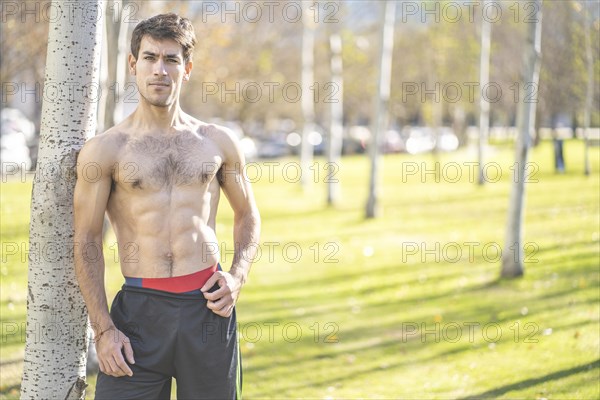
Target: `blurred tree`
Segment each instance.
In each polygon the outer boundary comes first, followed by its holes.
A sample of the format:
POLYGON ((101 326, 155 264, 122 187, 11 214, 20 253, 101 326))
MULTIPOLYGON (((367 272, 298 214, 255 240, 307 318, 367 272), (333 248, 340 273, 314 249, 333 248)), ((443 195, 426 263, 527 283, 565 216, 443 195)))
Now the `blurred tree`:
POLYGON ((43 103, 38 165, 33 184, 31 208, 29 266, 27 308, 27 331, 21 391, 21 398, 64 399, 78 399, 84 397, 88 322, 86 308, 80 293, 74 270, 74 251, 82 251, 73 241, 72 219, 76 156, 87 137, 94 135, 96 124, 96 102, 90 88, 97 87, 103 19, 101 1, 72 2, 68 13, 61 1, 52 2, 54 9, 63 11, 50 22, 48 42, 45 88, 57 87, 74 89, 43 103))
POLYGON ((316 25, 310 11, 314 6, 307 2, 302 2, 303 16, 302 20, 303 24, 302 51, 302 91, 301 106, 303 119, 300 158, 301 169, 302 173, 300 182, 305 188, 310 182, 309 168, 311 167, 313 159, 313 144, 311 141, 311 135, 315 129, 314 124, 315 115, 314 94, 311 88, 315 86, 314 73, 314 58, 316 25))
POLYGON ((584 22, 585 38, 585 54, 587 74, 586 96, 584 110, 584 134, 585 147, 584 150, 584 175, 590 175, 589 147, 589 132, 591 117, 593 100, 594 84, 594 58, 591 40, 593 23, 592 22, 593 17, 591 11, 587 7, 584 11, 585 24, 584 22))
POLYGON ((434 8, 440 11, 440 18, 435 15, 428 15, 424 23, 419 19, 414 21, 403 15, 398 27, 395 40, 395 59, 404 60, 394 64, 392 84, 392 113, 397 125, 427 125, 435 127, 452 124, 461 146, 467 143, 465 126, 467 117, 473 120, 478 110, 476 101, 478 90, 469 89, 470 85, 474 85, 478 80, 478 63, 480 52, 480 40, 477 28, 480 24, 480 18, 475 17, 471 20, 463 10, 460 17, 441 10, 457 9, 458 2, 442 1, 434 8))
POLYGON ((529 90, 521 91, 517 120, 518 134, 516 145, 516 152, 514 168, 514 177, 509 206, 505 248, 502 254, 502 260, 501 277, 506 278, 521 276, 524 272, 523 265, 524 251, 522 238, 523 230, 523 221, 528 151, 531 144, 531 136, 535 128, 536 102, 530 97, 535 93, 539 80, 541 52, 542 12, 542 0, 535 0, 535 10, 531 21, 527 21, 528 27, 527 46, 523 56, 522 81, 525 87, 529 86, 529 90))
MULTIPOLYGON (((490 103, 484 96, 480 95, 479 107, 480 109, 478 142, 478 184, 482 186, 485 182, 484 167, 484 152, 487 144, 489 132, 489 117, 490 103)), ((491 23, 487 18, 481 18, 481 41, 480 60, 479 83, 482 88, 489 84, 489 70, 490 56, 491 34, 491 23)), ((489 4, 490 0, 484 0, 484 7, 489 4)))
POLYGON ((376 43, 376 37, 369 32, 356 32, 345 23, 340 26, 341 31, 340 33, 342 45, 342 63, 344 67, 342 74, 342 79, 344 83, 344 121, 349 125, 364 124, 370 115, 369 111, 372 107, 372 99, 376 92, 376 64, 371 61, 377 57, 377 55, 371 43, 376 43))
POLYGON ((109 95, 110 89, 115 90, 120 83, 117 83, 117 67, 119 59, 119 37, 122 32, 121 28, 123 0, 114 0, 112 1, 104 2, 102 10, 105 16, 104 21, 104 44, 102 47, 102 54, 100 76, 100 84, 103 95, 100 100, 98 111, 98 132, 103 132, 114 125, 114 117, 116 105, 118 98, 109 95))
POLYGON ((264 125, 267 121, 282 118, 293 118, 299 126, 302 120, 301 110, 299 106, 300 93, 295 90, 300 87, 300 77, 302 24, 278 20, 277 13, 271 23, 265 14, 256 23, 251 19, 240 18, 239 23, 231 23, 235 20, 223 22, 218 16, 192 15, 198 41, 194 53, 194 71, 187 90, 182 92, 182 102, 185 108, 204 119, 219 118, 230 120, 237 120, 250 126, 255 124, 264 125))
POLYGON ((379 174, 381 159, 379 152, 380 142, 382 136, 387 130, 389 119, 389 113, 388 109, 390 96, 393 47, 396 2, 392 1, 388 2, 380 2, 381 16, 380 15, 381 28, 381 32, 379 62, 379 67, 378 90, 377 95, 374 99, 374 116, 372 124, 372 132, 369 151, 371 164, 368 199, 366 206, 366 218, 375 218, 378 213, 378 198, 379 174))
MULTIPOLYGON (((584 103, 585 73, 585 64, 578 65, 576 61, 578 57, 577 53, 584 49, 578 49, 574 44, 581 40, 583 29, 577 29, 576 25, 585 22, 578 20, 572 1, 549 1, 544 4, 544 27, 542 33, 544 38, 542 49, 544 60, 540 75, 539 92, 534 95, 539 99, 539 114, 540 123, 552 129, 552 135, 554 140, 558 139, 556 129, 562 127, 569 127, 571 123, 570 118, 584 103)), ((540 143, 540 137, 536 134, 534 144, 540 143)))
POLYGON ((334 93, 331 100, 330 107, 330 126, 328 138, 328 171, 326 179, 327 189, 327 205, 335 205, 339 199, 340 190, 339 179, 336 175, 340 168, 342 146, 343 124, 343 68, 341 52, 342 50, 342 44, 340 35, 336 32, 331 34, 330 38, 331 56, 331 83, 334 93))
MULTIPOLYGON (((523 11, 519 8, 520 12, 519 17, 515 17, 516 9, 529 3, 523 3, 495 2, 504 7, 503 15, 507 16, 493 23, 493 36, 491 41, 490 82, 502 91, 498 96, 494 96, 490 90, 489 96, 494 100, 490 110, 490 128, 495 126, 506 127, 516 126, 516 109, 515 105, 519 103, 518 93, 521 84, 522 68, 518 55, 523 54, 527 42, 526 37, 526 28, 528 24, 521 23, 523 11)), ((491 129, 489 140, 494 139, 491 129)))
POLYGON ((33 12, 27 13, 21 12, 21 7, 25 7, 25 2, 3 2, 2 7, 2 22, 0 26, 0 75, 2 79, 2 92, 3 96, 0 107, 11 106, 18 108, 39 127, 39 117, 41 113, 42 101, 41 81, 43 82, 48 32, 48 18, 42 16, 41 9, 35 12, 35 4, 28 5, 33 12), (36 94, 31 93, 35 89, 36 94))
MULTIPOLYGON (((266 7, 262 7, 262 17, 254 19, 251 13, 239 12, 239 16, 203 13, 204 5, 216 6, 220 11, 233 8, 233 3, 216 2, 142 1, 122 2, 121 10, 132 22, 160 12, 171 11, 189 16, 194 22, 198 39, 194 59, 194 72, 186 90, 182 91, 182 106, 202 119, 216 118, 238 120, 243 124, 268 126, 276 134, 279 119, 292 119, 296 129, 301 127, 303 119, 297 90, 301 82, 302 21, 282 18, 282 5, 274 5, 274 19, 270 19, 266 7)), ((421 14, 412 18, 399 17, 396 22, 390 105, 390 119, 395 128, 406 124, 433 125, 441 116, 441 124, 453 126, 461 144, 466 143, 465 125, 478 125, 480 85, 474 88, 473 97, 467 84, 477 85, 480 48, 479 27, 482 21, 481 5, 477 5, 471 19, 464 4, 446 0, 426 7, 451 11, 441 13, 443 17, 436 21, 431 13, 423 22, 421 14), (462 8, 462 17, 453 19, 453 9, 462 8), (438 91, 438 102, 429 94, 424 94, 425 90, 438 91), (414 83, 418 93, 410 94, 408 90, 414 83), (463 92, 456 96, 457 86, 463 92)), ((376 7, 367 1, 339 3, 339 8, 332 7, 333 2, 319 3, 320 11, 315 37, 315 63, 314 67, 315 123, 326 127, 330 104, 323 99, 333 93, 323 86, 330 80, 329 34, 322 28, 323 24, 337 25, 343 42, 344 119, 345 125, 368 124, 372 116, 370 102, 377 91, 377 57, 379 24, 376 7), (339 21, 324 21, 329 16, 339 21)), ((588 72, 585 51, 584 14, 572 9, 579 3, 582 10, 597 10, 597 2, 548 2, 546 16, 551 23, 544 24, 543 49, 545 60, 541 73, 538 113, 541 124, 550 125, 553 114, 570 113, 574 120, 583 122, 588 72)), ((495 126, 514 126, 520 85, 519 66, 514 54, 521 54, 525 41, 525 24, 530 2, 494 2, 503 9, 501 20, 494 22, 491 44, 490 81, 503 91, 490 110, 490 140, 494 140, 495 126)), ((2 25, 0 68, 4 82, 25 83, 27 91, 42 80, 48 20, 36 21, 34 16, 26 15, 24 20, 9 15, 2 25)), ((598 85, 600 65, 597 56, 594 60, 594 86, 589 124, 597 125, 600 117, 598 85)), ((41 111, 41 102, 31 102, 33 94, 27 94, 27 101, 20 104, 35 120, 41 111)), ((598 22, 594 19, 590 33, 592 55, 599 53, 598 22)), ((119 108, 125 106, 123 96, 131 94, 131 90, 124 91, 123 82, 117 77, 119 88, 116 116, 121 115, 119 108)), ((5 86, 6 105, 25 96, 22 90, 12 96, 5 86)), ((128 44, 127 35, 119 33, 119 46, 128 44)), ((103 98, 112 97, 116 89, 103 90, 103 98)), ((113 8, 123 0, 105 2, 113 8)), ((245 4, 260 4, 238 2, 238 10, 244 10, 245 4)), ((263 134, 264 129, 254 129, 257 135, 263 134)))

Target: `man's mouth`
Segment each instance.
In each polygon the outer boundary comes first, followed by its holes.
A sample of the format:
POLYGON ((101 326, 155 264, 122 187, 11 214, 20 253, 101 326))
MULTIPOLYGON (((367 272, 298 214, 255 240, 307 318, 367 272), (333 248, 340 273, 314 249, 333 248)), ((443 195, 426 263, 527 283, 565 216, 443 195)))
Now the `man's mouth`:
POLYGON ((167 83, 163 82, 152 82, 154 83, 150 83, 149 85, 154 86, 171 86, 167 83))

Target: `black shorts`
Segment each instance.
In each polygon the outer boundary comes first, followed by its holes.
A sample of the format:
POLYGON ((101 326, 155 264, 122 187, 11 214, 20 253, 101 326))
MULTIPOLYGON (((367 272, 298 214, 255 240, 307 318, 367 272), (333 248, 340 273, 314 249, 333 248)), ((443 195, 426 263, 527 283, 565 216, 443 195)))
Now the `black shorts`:
POLYGON ((172 377, 177 380, 177 399, 240 399, 242 378, 241 363, 237 333, 235 311, 227 318, 219 316, 206 307, 206 300, 202 294, 179 294, 144 288, 124 286, 113 301, 110 313, 116 327, 130 338, 136 364, 129 364, 134 376, 112 377, 99 371, 95 399, 170 399, 172 377))

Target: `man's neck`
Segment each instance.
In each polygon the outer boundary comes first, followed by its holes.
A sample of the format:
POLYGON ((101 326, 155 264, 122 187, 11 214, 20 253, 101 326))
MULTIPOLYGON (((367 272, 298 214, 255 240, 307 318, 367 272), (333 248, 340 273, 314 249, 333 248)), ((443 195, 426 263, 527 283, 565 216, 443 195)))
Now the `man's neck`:
POLYGON ((180 109, 178 100, 169 106, 161 107, 152 105, 142 100, 137 108, 132 115, 132 124, 138 132, 161 132, 166 133, 179 130, 186 126, 185 119, 185 113, 180 109))

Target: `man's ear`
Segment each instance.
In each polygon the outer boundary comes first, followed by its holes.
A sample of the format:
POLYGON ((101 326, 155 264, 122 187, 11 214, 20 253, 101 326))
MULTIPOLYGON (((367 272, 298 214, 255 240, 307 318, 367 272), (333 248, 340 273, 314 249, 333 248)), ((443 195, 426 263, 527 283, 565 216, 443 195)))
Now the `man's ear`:
POLYGON ((135 68, 137 60, 136 59, 133 55, 133 54, 130 53, 128 57, 128 65, 130 74, 134 76, 136 75, 136 70, 135 68))
POLYGON ((193 67, 193 63, 192 61, 188 61, 185 66, 184 82, 185 81, 189 81, 191 75, 191 71, 193 67))

